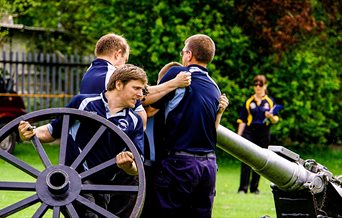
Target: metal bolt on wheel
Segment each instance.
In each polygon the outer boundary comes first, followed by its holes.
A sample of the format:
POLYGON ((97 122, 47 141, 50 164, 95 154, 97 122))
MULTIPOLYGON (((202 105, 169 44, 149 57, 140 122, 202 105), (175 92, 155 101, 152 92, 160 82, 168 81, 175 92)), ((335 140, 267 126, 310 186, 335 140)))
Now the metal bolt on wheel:
POLYGON ((0 158, 36 179, 36 182, 1 182, 1 175, 0 178, 0 190, 11 191, 33 192, 31 196, 15 203, 4 208, 0 208, 0 217, 5 217, 27 208, 37 203, 41 203, 33 217, 43 217, 47 210, 53 210, 53 218, 58 217, 62 214, 67 217, 79 217, 75 208, 75 204, 81 205, 99 215, 105 217, 117 217, 109 211, 97 205, 81 195, 83 193, 98 193, 127 192, 136 194, 136 201, 130 217, 138 217, 142 209, 145 196, 145 178, 142 160, 137 150, 132 142, 127 135, 111 122, 104 118, 85 111, 67 108, 55 108, 36 111, 17 118, 0 129, 0 141, 13 133, 18 127, 20 121, 25 120, 35 123, 50 120, 57 117, 62 117, 63 123, 60 141, 60 148, 58 162, 57 166, 52 164, 41 143, 36 136, 32 138, 32 143, 45 168, 44 170, 40 171, 28 164, 20 160, 13 155, 1 149, 0 150, 0 158), (138 172, 138 185, 117 185, 93 184, 83 183, 86 179, 102 170, 115 165, 115 158, 116 157, 79 174, 75 169, 83 162, 89 152, 105 131, 118 135, 123 140, 127 147, 133 154, 137 164, 138 172), (65 165, 67 142, 70 121, 75 119, 81 122, 95 122, 100 126, 86 146, 70 166, 65 165))

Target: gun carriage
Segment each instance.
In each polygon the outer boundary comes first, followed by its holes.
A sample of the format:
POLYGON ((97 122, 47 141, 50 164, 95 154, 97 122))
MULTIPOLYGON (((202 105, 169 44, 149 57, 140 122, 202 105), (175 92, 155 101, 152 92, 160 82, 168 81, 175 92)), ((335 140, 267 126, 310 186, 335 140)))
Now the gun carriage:
POLYGON ((241 161, 252 167, 254 171, 272 182, 271 188, 273 193, 277 217, 342 217, 342 186, 341 177, 334 177, 332 173, 325 167, 312 159, 308 160, 301 159, 299 155, 281 146, 270 146, 266 149, 262 148, 247 140, 226 128, 220 125, 218 129, 218 146, 225 151, 241 161))
MULTIPOLYGON (((108 211, 82 197, 81 193, 109 193, 119 191, 133 192, 137 195, 136 201, 130 217, 138 217, 142 210, 145 196, 145 178, 143 164, 135 147, 129 138, 115 125, 102 117, 83 111, 67 108, 55 108, 42 110, 23 115, 12 121, 0 129, 0 142, 18 128, 20 120, 29 120, 32 124, 49 121, 53 118, 62 117, 63 125, 58 164, 53 166, 42 145, 36 137, 32 138, 32 143, 45 168, 42 171, 38 170, 0 148, 0 157, 15 167, 33 177, 35 182, 0 182, 0 190, 32 192, 31 196, 4 208, 0 208, 0 217, 8 216, 40 202, 40 205, 33 215, 35 217, 43 217, 47 210, 51 209, 54 217, 58 217, 62 214, 67 217, 78 217, 74 204, 76 202, 98 214, 107 217, 117 217, 108 211), (105 131, 109 131, 120 136, 134 156, 137 163, 139 182, 139 186, 111 185, 104 185, 100 184, 94 185, 83 183, 87 178, 106 168, 115 165, 115 158, 107 161, 82 173, 76 172, 75 168, 82 163, 90 150, 105 131), (81 122, 91 122, 100 126, 85 148, 71 166, 65 166, 65 160, 69 123, 73 118, 81 122)), ((250 166, 258 173, 270 181, 274 199, 277 217, 342 217, 342 186, 341 177, 335 177, 327 168, 313 160, 304 160, 297 154, 281 146, 271 146, 267 149, 263 149, 226 128, 220 125, 218 129, 218 147, 250 166)))

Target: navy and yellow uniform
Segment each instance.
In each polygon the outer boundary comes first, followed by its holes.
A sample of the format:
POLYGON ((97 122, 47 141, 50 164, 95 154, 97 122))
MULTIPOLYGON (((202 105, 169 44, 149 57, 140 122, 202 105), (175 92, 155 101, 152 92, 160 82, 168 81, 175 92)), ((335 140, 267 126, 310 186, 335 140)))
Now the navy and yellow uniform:
POLYGON ((241 109, 239 116, 238 123, 246 123, 247 126, 256 125, 266 125, 270 124, 265 120, 265 112, 270 110, 274 107, 275 103, 274 99, 266 95, 262 98, 262 100, 258 106, 258 104, 255 100, 254 95, 245 101, 244 105, 241 109))
MULTIPOLYGON (((266 111, 270 111, 275 105, 274 99, 266 95, 262 98, 259 104, 255 99, 254 95, 249 98, 245 102, 239 114, 238 123, 245 123, 246 125, 241 136, 263 148, 265 148, 269 145, 270 141, 270 122, 266 119, 265 114, 266 111)), ((260 175, 253 171, 251 182, 250 179, 251 168, 247 165, 241 162, 241 169, 240 186, 238 190, 247 193, 248 189, 248 186, 250 186, 250 192, 255 193, 259 192, 258 187, 260 175)))

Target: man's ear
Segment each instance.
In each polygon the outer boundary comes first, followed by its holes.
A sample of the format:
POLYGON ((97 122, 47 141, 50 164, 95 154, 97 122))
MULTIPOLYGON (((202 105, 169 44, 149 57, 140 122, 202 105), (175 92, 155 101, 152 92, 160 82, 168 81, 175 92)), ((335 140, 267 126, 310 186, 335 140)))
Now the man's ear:
POLYGON ((114 60, 116 60, 120 57, 121 53, 121 49, 120 49, 116 51, 115 50, 112 54, 114 55, 112 56, 114 60))
POLYGON ((118 59, 120 57, 124 56, 123 55, 122 49, 120 49, 115 52, 116 57, 115 55, 116 59, 118 59))
POLYGON ((190 50, 189 53, 187 61, 190 62, 192 60, 193 56, 192 52, 190 50))
POLYGON ((122 90, 123 89, 123 85, 122 81, 118 80, 115 82, 115 88, 118 90, 122 90))

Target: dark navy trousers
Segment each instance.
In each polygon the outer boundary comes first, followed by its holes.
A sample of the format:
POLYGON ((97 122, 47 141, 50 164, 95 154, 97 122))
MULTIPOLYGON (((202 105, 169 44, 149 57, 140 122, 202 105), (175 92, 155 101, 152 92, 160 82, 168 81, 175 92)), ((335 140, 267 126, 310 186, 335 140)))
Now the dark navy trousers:
POLYGON ((170 155, 162 160, 154 178, 154 191, 158 206, 158 213, 156 217, 175 217, 179 218, 184 217, 211 217, 214 198, 216 190, 215 187, 217 170, 216 157, 212 152, 210 155, 170 155))

